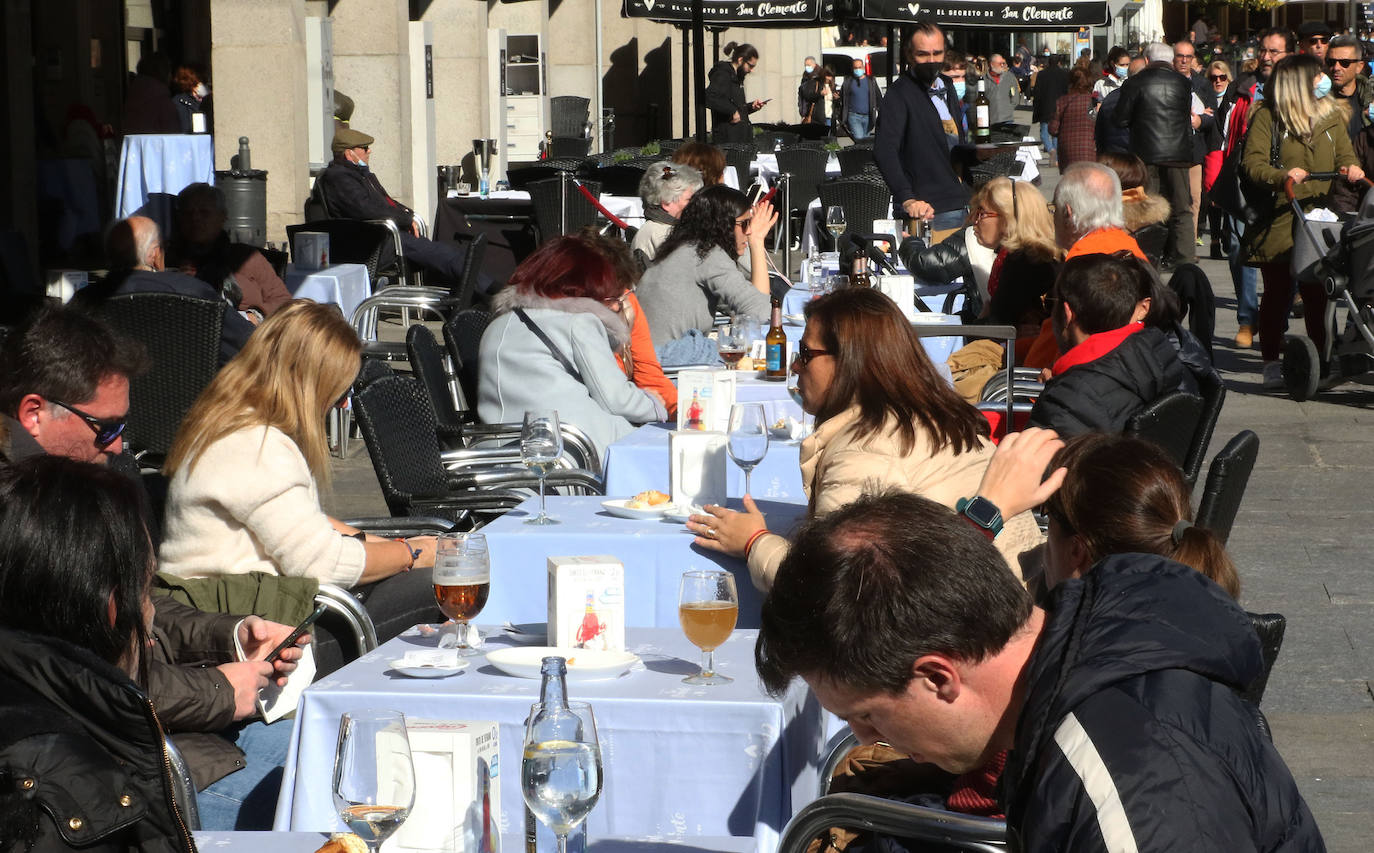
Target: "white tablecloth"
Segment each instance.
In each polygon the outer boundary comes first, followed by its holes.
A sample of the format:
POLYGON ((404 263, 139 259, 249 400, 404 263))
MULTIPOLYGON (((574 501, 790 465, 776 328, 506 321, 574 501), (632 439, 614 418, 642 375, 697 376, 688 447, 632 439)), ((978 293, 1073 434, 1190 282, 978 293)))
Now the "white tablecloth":
MULTIPOLYGON (((588 838, 651 836, 666 840, 729 836, 755 839, 760 851, 772 851, 794 809, 814 798, 818 765, 825 741, 822 709, 803 682, 796 681, 782 699, 768 698, 757 681, 753 665, 754 631, 737 631, 714 655, 718 670, 736 679, 732 684, 706 687, 682 684, 682 676, 696 672, 701 655, 676 628, 627 630, 627 647, 642 658, 645 668, 613 680, 569 684, 571 698, 593 703, 604 761, 604 790, 588 821, 588 838)), ((364 707, 391 707, 417 719, 498 721, 500 725, 500 825, 504 834, 521 830, 523 805, 519 781, 524 717, 537 697, 540 681, 503 675, 477 656, 468 670, 442 680, 411 679, 392 672, 387 662, 414 648, 433 648, 434 639, 403 635, 311 686, 302 696, 274 822, 276 830, 339 830, 331 793, 331 776, 340 714, 364 707)), ((524 596, 543 599, 543 584, 524 589, 524 596)), ((494 561, 493 588, 502 582, 501 563, 494 561)), ((498 630, 488 642, 494 648, 506 645, 498 630)), ((676 609, 676 584, 670 596, 676 609)))
POLYGON ((172 200, 179 191, 194 182, 215 183, 213 140, 209 134, 135 134, 124 137, 120 161, 114 216, 121 219, 136 214, 153 218, 158 224, 165 239, 170 232, 172 200))
MULTIPOLYGON (((607 447, 605 468, 607 496, 626 497, 651 489, 666 490, 669 474, 669 432, 673 424, 648 424, 607 447)), ((800 441, 770 438, 767 454, 752 474, 752 493, 755 498, 802 503, 806 501, 799 468, 800 441)), ((744 473, 738 466, 728 463, 728 495, 735 499, 744 494, 744 473)))
MULTIPOLYGON (((314 853, 328 838, 324 832, 305 832, 196 831, 193 836, 199 850, 229 853, 314 853)), ((754 853, 756 846, 752 838, 724 837, 694 837, 687 843, 662 839, 606 838, 589 838, 588 853, 708 853, 754 853)), ((500 836, 501 853, 523 853, 523 834, 510 833, 500 836)), ((391 844, 383 844, 380 853, 388 853, 391 844)))
MULTIPOLYGON (((779 171, 776 154, 771 152, 763 152, 758 154, 751 164, 751 171, 758 177, 771 182, 777 178, 779 171)), ((838 176, 841 172, 837 156, 832 152, 828 158, 825 173, 829 176, 838 176)))
POLYGON ((357 306, 372 294, 365 264, 335 264, 320 270, 309 272, 296 269, 294 265, 288 265, 284 278, 287 289, 296 297, 312 299, 317 302, 335 304, 340 307, 345 318, 351 319, 357 306))

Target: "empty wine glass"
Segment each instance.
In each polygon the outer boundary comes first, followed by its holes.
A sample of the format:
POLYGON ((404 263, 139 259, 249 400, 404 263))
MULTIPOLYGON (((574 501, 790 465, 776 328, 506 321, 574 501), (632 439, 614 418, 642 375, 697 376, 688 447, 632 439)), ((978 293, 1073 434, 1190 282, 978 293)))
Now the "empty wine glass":
POLYGON ((521 459, 524 465, 534 472, 539 480, 540 510, 539 516, 525 520, 525 524, 548 525, 561 523, 546 514, 545 479, 550 471, 556 466, 563 453, 563 442, 557 412, 553 410, 533 410, 525 412, 521 434, 521 459))
POLYGON ((539 702, 532 706, 526 729, 521 770, 521 792, 526 805, 535 816, 556 834, 558 853, 567 853, 567 835, 582 822, 598 801, 602 786, 602 762, 594 716, 590 705, 584 702, 568 702, 564 709, 549 709, 539 702), (550 715, 570 715, 579 725, 560 726, 556 740, 545 740, 550 715))
POLYGON ((746 477, 745 494, 750 494, 751 474, 753 468, 766 456, 769 440, 767 419, 762 403, 738 403, 731 406, 728 429, 728 453, 738 466, 744 470, 746 477))
POLYGON ((686 571, 680 580, 679 601, 679 613, 680 623, 688 640, 702 650, 703 661, 700 673, 683 678, 684 682, 692 684, 716 684, 731 683, 733 678, 714 672, 713 652, 729 638, 736 624, 738 615, 738 599, 733 575, 729 571, 714 570, 686 571))
POLYGON ((739 362, 746 353, 748 348, 747 332, 742 324, 728 323, 717 328, 717 343, 719 354, 729 369, 736 369, 739 362))
POLYGON ((361 838, 372 853, 406 821, 414 802, 415 778, 404 714, 396 711, 370 709, 345 713, 341 715, 333 778, 333 798, 340 817, 350 830, 361 838))
POLYGON ((845 212, 841 206, 837 205, 831 205, 826 210, 825 228, 833 235, 837 249, 839 244, 839 238, 845 231, 847 226, 845 212))

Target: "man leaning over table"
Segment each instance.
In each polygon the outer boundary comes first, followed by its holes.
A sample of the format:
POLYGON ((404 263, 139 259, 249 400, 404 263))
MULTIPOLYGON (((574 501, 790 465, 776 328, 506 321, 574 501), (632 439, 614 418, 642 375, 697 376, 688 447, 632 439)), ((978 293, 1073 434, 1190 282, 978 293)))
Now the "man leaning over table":
MULTIPOLYGON (((268 725, 255 720, 257 691, 293 671, 303 652, 287 648, 275 664, 262 659, 294 629, 258 618, 206 613, 162 596, 154 596, 153 647, 147 691, 163 727, 182 752, 198 789, 201 820, 206 829, 269 829, 280 779, 272 773, 284 760, 291 733, 291 722, 268 725)), ((74 307, 45 306, 9 335, 0 351, 0 463, 14 462, 43 453, 106 465, 123 451, 122 432, 129 412, 129 381, 147 365, 142 347, 118 336, 100 320, 74 307)))

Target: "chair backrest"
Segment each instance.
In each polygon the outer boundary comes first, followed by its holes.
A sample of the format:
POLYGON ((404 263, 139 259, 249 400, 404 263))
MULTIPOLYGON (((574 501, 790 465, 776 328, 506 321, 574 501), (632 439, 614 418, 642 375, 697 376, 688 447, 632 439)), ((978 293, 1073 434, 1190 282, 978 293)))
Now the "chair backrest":
POLYGON ((908 847, 913 850, 976 851, 988 853, 1004 850, 1007 845, 1007 827, 1004 820, 979 817, 945 810, 914 805, 898 800, 856 793, 838 793, 819 798, 798 810, 784 829, 776 853, 803 853, 816 837, 828 837, 828 828, 836 826, 853 827, 917 843, 908 847))
POLYGON ((840 150, 837 154, 842 176, 847 177, 857 174, 866 165, 874 162, 872 149, 868 147, 849 146, 840 150))
POLYGON ((178 428, 195 399, 217 374, 224 306, 221 302, 172 293, 136 293, 111 296, 101 304, 100 313, 120 334, 141 342, 148 352, 150 368, 130 381, 130 408, 124 441, 138 454, 166 455, 178 428))
POLYGON ((639 197, 639 184, 645 172, 645 167, 628 163, 601 166, 588 175, 601 186, 603 192, 609 195, 639 197))
POLYGON ((590 114, 589 110, 590 100, 583 96, 563 95, 550 98, 550 126, 555 138, 562 137, 583 137, 590 114))
POLYGON ((1203 408, 1183 468, 1186 481, 1191 488, 1200 474, 1204 458, 1214 433, 1226 396, 1226 387, 1219 375, 1212 373, 1203 378, 1200 390, 1202 396, 1203 408))
POLYGON ((478 357, 482 335, 494 316, 482 309, 467 309, 454 314, 444 323, 443 330, 445 344, 457 376, 462 397, 468 407, 467 411, 475 411, 478 389, 479 366, 478 357))
POLYGON ((1153 442, 1166 451, 1182 470, 1185 463, 1203 411, 1203 402, 1200 396, 1176 390, 1153 401, 1127 421, 1125 434, 1153 442))
POLYGON ((1258 707, 1260 703, 1273 667, 1275 663, 1282 645, 1286 629, 1286 617, 1277 613, 1269 613, 1263 614, 1247 612, 1261 644, 1263 667, 1262 674, 1242 691, 1242 697, 1258 707))
MULTIPOLYGON (((527 186, 535 211, 536 224, 540 231, 542 242, 557 236, 574 232, 595 222, 597 211, 595 207, 577 188, 570 176, 568 179, 552 178, 531 183, 527 186)), ((592 180, 581 182, 593 196, 600 196, 600 185, 592 180)))
POLYGON ((428 394, 416 378, 394 375, 377 378, 352 394, 352 406, 388 508, 392 515, 405 515, 413 498, 442 495, 447 485, 437 434, 435 413, 428 394))
POLYGON ((1244 430, 1237 434, 1215 456, 1210 464, 1195 520, 1196 524, 1209 530, 1224 544, 1228 539, 1259 452, 1259 437, 1252 430, 1244 430))
POLYGON ((549 153, 550 158, 583 158, 587 156, 593 140, 589 138, 578 136, 560 136, 556 135, 550 140, 549 153))
POLYGON ((450 299, 453 310, 460 310, 469 307, 473 300, 487 249, 488 239, 485 233, 478 232, 474 234, 466 234, 456 233, 452 235, 453 241, 464 249, 464 258, 461 277, 452 283, 450 290, 450 299))
POLYGON ((798 132, 768 128, 764 128, 762 132, 755 137, 757 144, 771 151, 779 145, 784 146, 796 145, 802 139, 798 132))
POLYGON ((822 209, 836 204, 844 209, 846 216, 846 225, 849 232, 860 234, 873 233, 875 219, 890 218, 891 206, 891 195, 885 183, 880 184, 857 177, 841 178, 823 180, 817 188, 822 209))
POLYGON ((817 186, 824 180, 828 154, 824 149, 807 146, 796 146, 782 149, 776 153, 779 172, 791 174, 791 210, 805 210, 812 199, 816 198, 818 194, 817 186))
POLYGON ((742 189, 747 189, 750 182, 750 166, 757 155, 757 150, 752 143, 723 143, 716 146, 721 150, 725 157, 727 166, 735 167, 739 184, 742 189))
POLYGON ((427 327, 421 324, 414 324, 406 331, 406 348, 412 372, 428 393, 434 410, 439 431, 460 436, 464 420, 458 412, 470 410, 471 406, 466 399, 459 399, 456 403, 451 387, 449 374, 444 365, 444 360, 447 354, 427 327))
POLYGON ((289 244, 294 252, 296 234, 303 231, 322 232, 329 235, 331 263, 362 263, 367 269, 370 283, 376 288, 379 273, 387 264, 389 248, 394 256, 394 238, 384 225, 362 221, 346 219, 322 219, 303 224, 287 225, 286 230, 289 244))

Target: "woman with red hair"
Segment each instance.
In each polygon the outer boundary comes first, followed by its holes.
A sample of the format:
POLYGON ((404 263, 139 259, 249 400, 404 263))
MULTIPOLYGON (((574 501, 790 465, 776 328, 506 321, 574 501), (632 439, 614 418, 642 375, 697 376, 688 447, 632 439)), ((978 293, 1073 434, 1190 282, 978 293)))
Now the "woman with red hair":
POLYGON ((484 423, 519 422, 526 410, 556 408, 562 421, 580 427, 603 454, 606 446, 642 423, 666 419, 668 410, 660 396, 636 387, 617 363, 616 354, 625 350, 630 338, 630 324, 624 315, 625 291, 612 261, 582 238, 567 236, 547 241, 514 270, 507 286, 492 301, 497 315, 484 333, 479 350, 478 416, 484 423))

